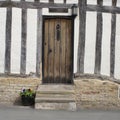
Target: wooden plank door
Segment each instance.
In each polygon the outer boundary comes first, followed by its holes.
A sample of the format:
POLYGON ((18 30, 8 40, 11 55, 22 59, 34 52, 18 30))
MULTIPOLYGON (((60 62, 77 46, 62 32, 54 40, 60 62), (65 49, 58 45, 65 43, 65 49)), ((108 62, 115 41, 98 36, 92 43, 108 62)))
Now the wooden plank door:
POLYGON ((48 18, 50 19, 45 19, 44 24, 44 34, 43 51, 43 83, 67 83, 65 84, 73 83, 73 77, 72 79, 73 73, 73 49, 72 32, 72 20, 70 19, 58 19, 48 18))

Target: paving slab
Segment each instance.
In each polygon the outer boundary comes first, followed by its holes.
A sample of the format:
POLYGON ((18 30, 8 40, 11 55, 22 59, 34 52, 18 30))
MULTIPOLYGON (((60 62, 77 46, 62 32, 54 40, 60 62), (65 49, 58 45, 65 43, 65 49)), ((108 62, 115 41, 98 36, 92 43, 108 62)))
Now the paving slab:
POLYGON ((109 111, 87 110, 81 110, 72 112, 72 111, 57 110, 55 111, 56 110, 51 111, 47 110, 35 110, 35 109, 31 107, 17 106, 6 106, 0 105, 0 120, 120 120, 120 111, 109 111))

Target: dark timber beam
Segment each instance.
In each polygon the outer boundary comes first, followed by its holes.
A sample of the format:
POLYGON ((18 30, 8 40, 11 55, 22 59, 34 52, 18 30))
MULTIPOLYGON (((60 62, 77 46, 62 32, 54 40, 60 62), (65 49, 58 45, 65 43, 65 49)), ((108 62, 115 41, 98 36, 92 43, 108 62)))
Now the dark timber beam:
POLYGON ((27 10, 26 9, 22 9, 22 34, 21 47, 21 59, 20 72, 21 74, 25 74, 26 72, 26 45, 27 31, 27 10))
POLYGON ((11 8, 7 8, 6 22, 6 35, 5 48, 5 73, 9 74, 10 73, 10 69, 11 65, 10 67, 11 61, 11 33, 12 19, 12 8, 10 7, 11 8))
POLYGON ((66 3, 66 0, 64 0, 64 3, 66 3))
MULTIPOLYGON (((115 43, 116 29, 116 14, 112 14, 111 25, 111 43, 110 56, 110 76, 113 77, 114 77, 114 73, 115 63, 115 43)), ((115 6, 116 6, 116 2, 118 2, 116 0, 112 0, 112 5, 115 6)))
POLYGON ((42 33, 43 35, 42 30, 42 26, 43 22, 42 15, 42 9, 38 9, 37 14, 37 50, 36 63, 36 74, 39 78, 41 74, 41 78, 42 76, 42 33))
POLYGON ((33 0, 36 2, 40 2, 40 0, 33 0))
POLYGON ((105 6, 91 5, 87 5, 86 7, 86 11, 93 11, 100 12, 107 13, 120 14, 120 7, 110 6, 105 6))
POLYGON ((57 4, 52 2, 48 3, 33 2, 27 2, 23 0, 24 1, 19 2, 11 1, 12 2, 8 1, 0 1, 0 7, 12 7, 23 8, 27 9, 28 8, 34 9, 49 8, 53 7, 64 8, 71 8, 72 6, 72 4, 61 3, 57 3, 57 4))
POLYGON ((79 73, 83 73, 84 71, 84 61, 85 47, 85 36, 86 22, 86 13, 85 8, 86 4, 86 0, 80 0, 79 3, 79 12, 80 10, 79 15, 79 20, 80 18, 79 25, 79 39, 78 48, 78 52, 77 67, 77 72, 79 73))
MULTIPOLYGON (((103 22, 102 17, 102 13, 101 12, 97 12, 97 26, 96 31, 97 29, 96 36, 96 45, 95 58, 95 66, 94 73, 96 74, 100 74, 101 68, 101 52, 102 38, 102 20, 103 22)), ((100 6, 104 5, 103 4, 103 0, 97 0, 97 4, 100 6)))
POLYGON ((54 3, 54 0, 49 0, 49 3, 54 3))

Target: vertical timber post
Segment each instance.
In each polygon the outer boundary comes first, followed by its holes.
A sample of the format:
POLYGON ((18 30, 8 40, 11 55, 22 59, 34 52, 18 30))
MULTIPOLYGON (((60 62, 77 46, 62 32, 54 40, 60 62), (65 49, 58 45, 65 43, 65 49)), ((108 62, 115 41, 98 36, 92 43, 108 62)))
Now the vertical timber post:
POLYGON ((36 65, 36 74, 38 77, 42 77, 42 37, 43 39, 42 34, 42 26, 43 22, 42 13, 42 9, 38 9, 37 12, 37 17, 38 15, 37 20, 37 27, 38 25, 37 32, 37 55, 36 62, 37 60, 36 65))
MULTIPOLYGON (((96 46, 95 61, 95 66, 94 73, 96 74, 100 74, 101 68, 101 52, 102 38, 102 25, 103 21, 102 14, 101 12, 97 12, 97 26, 96 31, 97 29, 96 34, 96 46)), ((104 5, 103 4, 103 0, 97 0, 97 4, 100 6, 104 5)))
POLYGON ((85 47, 85 36, 86 22, 86 9, 85 11, 86 4, 86 0, 79 0, 79 21, 80 19, 79 24, 79 39, 78 48, 78 52, 77 67, 77 71, 80 75, 80 73, 84 73, 84 61, 85 47))
MULTIPOLYGON (((110 76, 113 77, 114 77, 115 61, 115 42, 116 28, 116 14, 112 14, 111 25, 111 43, 110 56, 110 76)), ((115 8, 117 1, 118 0, 112 0, 112 6, 114 6, 115 8)))

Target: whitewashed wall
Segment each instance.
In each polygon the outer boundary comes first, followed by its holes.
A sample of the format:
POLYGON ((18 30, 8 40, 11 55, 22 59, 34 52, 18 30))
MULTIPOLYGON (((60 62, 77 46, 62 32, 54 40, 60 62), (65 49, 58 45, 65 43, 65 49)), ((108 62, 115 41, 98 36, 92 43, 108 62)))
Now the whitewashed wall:
POLYGON ((26 73, 29 74, 31 72, 35 73, 36 71, 36 50, 37 36, 37 10, 32 9, 28 9, 27 12, 27 54, 26 69, 26 73))
POLYGON ((5 38, 6 24, 6 8, 0 8, 0 73, 4 73, 4 66, 5 52, 5 38))
POLYGON ((86 17, 86 33, 85 48, 85 58, 84 65, 85 63, 84 68, 84 72, 87 73, 94 73, 95 56, 95 48, 96 34, 96 19, 97 21, 96 16, 96 12, 87 12, 86 17))
POLYGON ((14 73, 20 73, 20 64, 21 50, 21 23, 22 25, 21 20, 21 9, 17 8, 13 8, 12 11, 12 33, 11 48, 11 72, 14 73))
MULTIPOLYGON (((87 12, 86 15, 86 26, 85 47, 85 52, 84 69, 84 73, 87 73, 94 74, 95 60, 95 55, 96 35, 96 31, 97 13, 95 12, 87 12)), ((27 47, 26 70, 26 74, 28 74, 32 72, 35 73, 36 71, 36 61, 37 31, 37 10, 35 9, 27 9, 27 47)), ((20 66, 21 46, 21 22, 22 12, 20 8, 12 8, 12 28, 11 49, 11 73, 20 73, 20 66)), ((111 27, 111 14, 105 13, 102 14, 103 18, 103 28, 102 43, 101 70, 101 74, 104 75, 110 76, 110 47, 111 27)), ((5 38, 6 26, 6 8, 0 8, 0 49, 1 47, 0 54, 0 73, 4 73, 5 47, 5 42, 6 36, 5 38)), ((120 14, 117 14, 117 18, 116 25, 117 26, 116 31, 116 35, 115 54, 115 78, 116 78, 120 79, 120 21, 120 14)), ((78 48, 79 30, 79 12, 78 15, 75 19, 74 24, 74 73, 78 72, 77 71, 77 57, 78 53, 77 52, 78 48)), ((47 8, 43 8, 42 13, 43 15, 54 16, 58 15, 59 16, 71 16, 71 9, 69 9, 68 13, 62 13, 64 14, 58 13, 49 13, 48 9, 47 8)), ((112 2, 112 0, 104 0, 103 5, 111 6, 112 2)), ((97 4, 96 0, 87 0, 87 4, 92 4, 96 5, 97 4)), ((67 0, 67 3, 76 3, 79 1, 77 0, 67 0)), ((63 3, 63 0, 55 0, 56 3, 63 3)), ((120 1, 118 1, 116 6, 120 7, 120 1)), ((48 0, 41 0, 41 2, 48 2, 48 0)), ((25 1, 33 2, 33 0, 27 0, 25 1)), ((19 0, 12 0, 15 1, 21 1, 19 0)))
POLYGON ((103 13, 103 28, 102 43, 102 49, 101 64, 101 74, 106 75, 108 75, 109 77, 110 73, 110 46, 111 32, 111 14, 103 13))
POLYGON ((120 15, 117 15, 117 20, 116 25, 117 23, 116 36, 116 43, 115 46, 116 44, 115 48, 116 46, 115 53, 115 64, 116 62, 115 67, 115 77, 120 79, 120 15))

